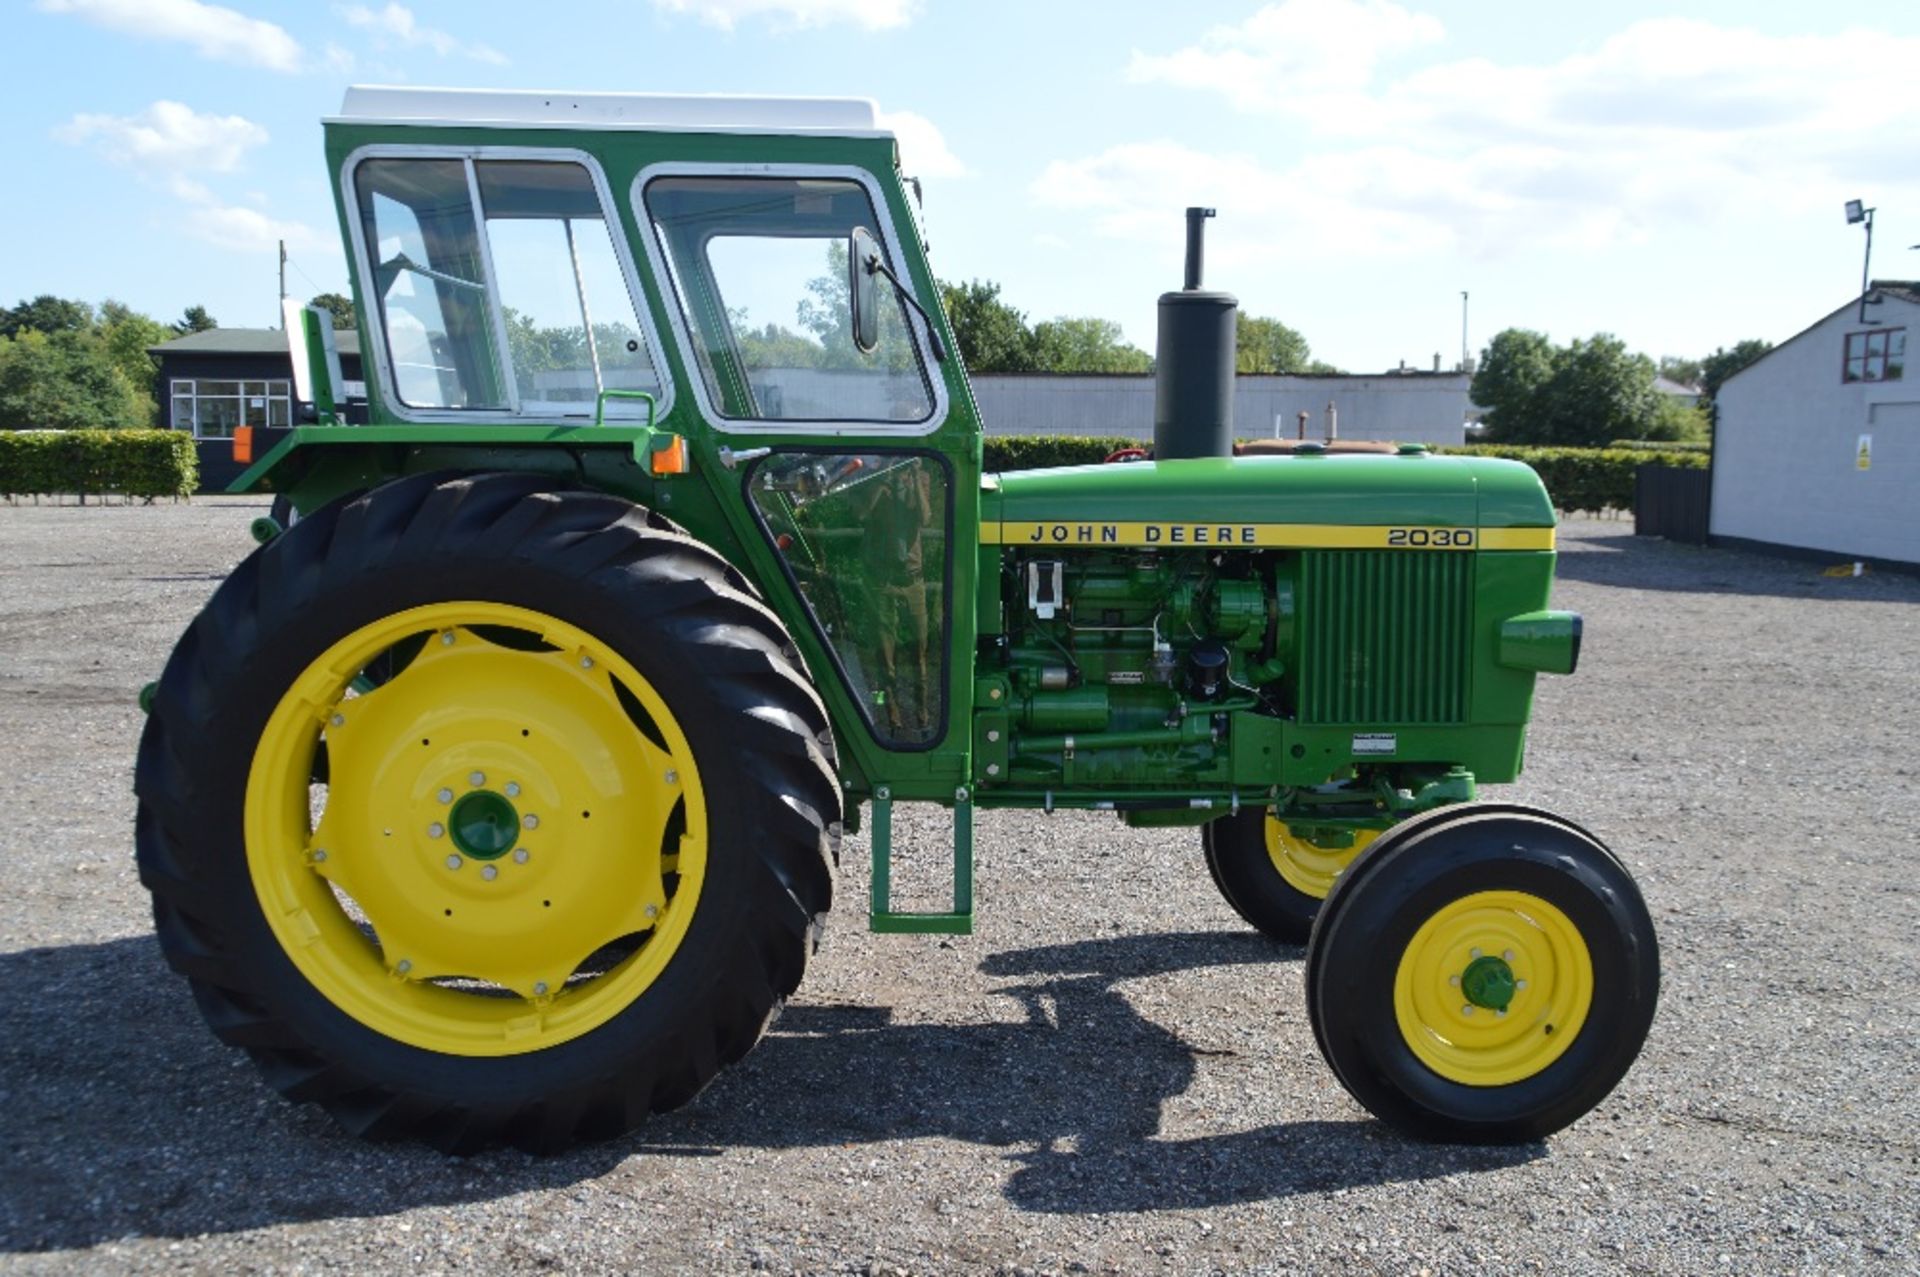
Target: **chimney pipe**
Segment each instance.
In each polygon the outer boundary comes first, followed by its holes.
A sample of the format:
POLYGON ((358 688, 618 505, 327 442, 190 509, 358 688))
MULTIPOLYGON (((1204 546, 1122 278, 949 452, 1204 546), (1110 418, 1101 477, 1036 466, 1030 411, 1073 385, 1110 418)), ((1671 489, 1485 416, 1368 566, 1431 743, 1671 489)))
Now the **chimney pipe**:
POLYGON ((1203 248, 1205 221, 1216 216, 1216 210, 1210 208, 1190 207, 1186 211, 1187 234, 1184 282, 1183 287, 1185 291, 1196 291, 1202 287, 1204 256, 1203 248))

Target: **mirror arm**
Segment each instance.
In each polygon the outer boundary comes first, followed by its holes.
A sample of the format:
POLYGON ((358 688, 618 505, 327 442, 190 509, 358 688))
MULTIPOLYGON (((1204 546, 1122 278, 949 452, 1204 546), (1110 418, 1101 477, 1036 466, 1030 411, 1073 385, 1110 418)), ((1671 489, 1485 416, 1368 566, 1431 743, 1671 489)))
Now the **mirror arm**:
POLYGON ((937 361, 944 363, 947 358, 946 350, 932 317, 912 295, 894 272, 874 255, 869 254, 863 264, 867 274, 880 274, 891 282, 900 298, 910 306, 922 319, 926 326, 932 351, 937 361))

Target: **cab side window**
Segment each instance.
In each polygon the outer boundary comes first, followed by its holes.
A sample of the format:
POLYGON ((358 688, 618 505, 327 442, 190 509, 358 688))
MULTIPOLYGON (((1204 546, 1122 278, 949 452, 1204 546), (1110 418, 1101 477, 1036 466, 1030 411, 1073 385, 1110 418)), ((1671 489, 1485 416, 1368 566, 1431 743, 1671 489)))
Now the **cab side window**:
MULTIPOLYGON (((590 172, 571 161, 414 158, 376 158, 362 162, 354 174, 361 219, 397 397, 411 408, 512 410, 528 416, 555 418, 591 415, 601 389, 659 390, 660 383, 590 172)), ((633 417, 645 410, 633 401, 612 400, 606 415, 633 417)))
POLYGON ((862 184, 844 179, 669 175, 647 182, 643 200, 663 250, 709 398, 721 414, 731 419, 876 422, 902 425, 926 421, 934 412, 935 398, 903 304, 884 284, 878 343, 863 353, 852 340, 848 285, 847 239, 856 226, 873 230, 879 224, 871 199, 862 184))

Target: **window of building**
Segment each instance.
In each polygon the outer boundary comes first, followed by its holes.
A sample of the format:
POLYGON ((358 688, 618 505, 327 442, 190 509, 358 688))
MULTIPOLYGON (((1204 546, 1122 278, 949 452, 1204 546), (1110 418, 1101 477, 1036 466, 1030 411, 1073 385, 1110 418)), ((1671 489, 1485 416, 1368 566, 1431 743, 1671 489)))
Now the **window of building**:
POLYGON ((1844 382, 1868 382, 1901 380, 1903 375, 1906 340, 1905 328, 1848 333, 1845 340, 1844 382))
POLYGON ((191 431, 198 439, 227 439, 237 426, 284 428, 291 425, 290 381, 284 380, 239 380, 175 379, 171 380, 172 428, 191 431))
MULTIPOLYGON (((367 159, 354 170, 360 216, 398 401, 408 408, 506 410, 547 417, 591 416, 601 389, 660 391, 660 383, 592 177, 585 165, 569 161, 409 157, 367 159)), ((646 410, 634 401, 612 400, 605 410, 609 418, 638 417, 646 410)))
POLYGON ((879 339, 873 351, 863 353, 851 339, 847 242, 854 228, 880 225, 866 187, 853 180, 732 176, 666 176, 648 182, 643 198, 656 229, 710 400, 725 418, 904 424, 924 422, 934 413, 935 400, 904 305, 883 282, 879 339))

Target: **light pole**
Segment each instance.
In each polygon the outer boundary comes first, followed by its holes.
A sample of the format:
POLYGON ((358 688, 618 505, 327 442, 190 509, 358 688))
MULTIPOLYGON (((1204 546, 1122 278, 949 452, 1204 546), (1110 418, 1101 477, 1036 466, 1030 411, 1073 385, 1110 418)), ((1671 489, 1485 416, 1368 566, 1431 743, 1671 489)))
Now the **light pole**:
POLYGON ((1863 201, 1857 199, 1847 201, 1845 208, 1848 225, 1864 223, 1866 237, 1859 307, 1859 323, 1866 324, 1865 309, 1868 291, 1874 209, 1863 207, 1863 201))
POLYGON ((1462 340, 1460 369, 1463 373, 1469 371, 1468 313, 1469 295, 1468 291, 1462 289, 1461 293, 1462 307, 1462 340))

